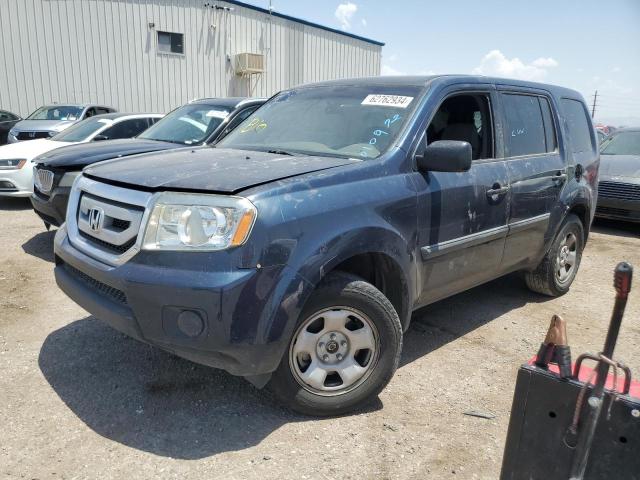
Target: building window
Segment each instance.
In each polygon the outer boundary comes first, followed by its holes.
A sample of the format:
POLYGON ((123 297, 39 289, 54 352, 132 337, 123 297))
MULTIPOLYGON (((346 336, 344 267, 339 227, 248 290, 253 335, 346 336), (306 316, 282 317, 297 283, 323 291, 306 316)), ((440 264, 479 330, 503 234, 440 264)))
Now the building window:
POLYGON ((175 33, 169 32, 159 31, 157 32, 158 48, 158 52, 165 53, 184 54, 184 35, 180 33, 175 33))

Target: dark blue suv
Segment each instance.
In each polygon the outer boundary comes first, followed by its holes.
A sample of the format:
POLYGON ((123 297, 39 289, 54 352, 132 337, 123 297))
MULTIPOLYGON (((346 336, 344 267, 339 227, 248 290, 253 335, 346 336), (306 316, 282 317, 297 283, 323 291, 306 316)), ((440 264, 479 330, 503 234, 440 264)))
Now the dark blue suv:
POLYGON ((319 415, 344 413, 376 397, 395 373, 413 310, 513 271, 522 271, 530 289, 553 297, 567 292, 576 275, 595 209, 599 157, 595 133, 583 98, 576 91, 535 83, 469 76, 432 76, 344 80, 302 86, 277 94, 215 146, 178 150, 109 161, 85 169, 72 188, 66 224, 58 232, 55 239, 56 279, 61 289, 91 313, 129 335, 193 361, 242 375, 258 387, 268 385, 277 397, 297 411, 319 415))

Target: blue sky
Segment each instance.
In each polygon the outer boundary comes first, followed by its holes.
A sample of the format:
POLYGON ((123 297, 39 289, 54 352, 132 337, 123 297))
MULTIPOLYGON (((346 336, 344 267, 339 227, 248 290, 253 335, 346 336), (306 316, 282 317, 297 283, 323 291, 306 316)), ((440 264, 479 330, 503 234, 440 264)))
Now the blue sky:
MULTIPOLYGON (((271 0, 274 10, 384 42, 382 62, 383 74, 472 73, 531 79, 579 89, 590 104, 595 89, 599 94, 596 119, 640 124, 640 0, 611 0, 607 1, 577 0, 475 0, 471 1, 395 0, 380 1, 366 0, 271 0)), ((269 0, 245 0, 268 9, 269 0)))

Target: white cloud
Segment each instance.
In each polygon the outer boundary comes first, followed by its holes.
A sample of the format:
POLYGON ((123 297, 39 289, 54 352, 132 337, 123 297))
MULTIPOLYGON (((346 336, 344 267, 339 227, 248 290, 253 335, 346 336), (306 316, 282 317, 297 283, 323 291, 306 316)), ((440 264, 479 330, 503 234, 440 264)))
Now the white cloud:
POLYGON ((472 70, 472 74, 481 75, 498 76, 530 80, 542 80, 547 76, 549 68, 558 67, 558 62, 550 57, 547 58, 541 57, 528 64, 526 64, 516 57, 509 59, 499 50, 492 50, 482 58, 480 64, 472 70))
POLYGON ((381 69, 381 76, 389 76, 404 75, 404 72, 398 70, 386 64, 382 64, 381 69))
POLYGON ((531 65, 541 68, 547 68, 556 67, 558 66, 558 62, 554 59, 550 57, 544 58, 545 57, 540 57, 532 62, 531 65))
POLYGON ((353 16, 357 11, 358 8, 356 4, 350 2, 346 2, 348 3, 339 4, 335 12, 335 16, 340 23, 343 30, 348 30, 351 26, 351 20, 353 16))
POLYGON ((621 67, 617 66, 615 66, 612 70, 613 73, 620 73, 622 71, 621 67))
POLYGON ((361 19, 361 22, 364 27, 368 26, 367 25, 367 23, 366 19, 362 18, 364 19, 361 19))

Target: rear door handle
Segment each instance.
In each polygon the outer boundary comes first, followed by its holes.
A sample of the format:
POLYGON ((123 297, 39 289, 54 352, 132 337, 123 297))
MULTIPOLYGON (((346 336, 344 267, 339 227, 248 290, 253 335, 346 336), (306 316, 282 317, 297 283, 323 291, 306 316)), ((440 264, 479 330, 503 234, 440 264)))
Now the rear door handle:
POLYGON ((552 177, 552 181, 556 182, 557 183, 563 183, 567 178, 568 177, 566 173, 559 173, 552 177))
POLYGON ((509 187, 507 186, 502 187, 498 184, 496 184, 490 189, 486 191, 486 195, 490 198, 494 198, 505 194, 509 191, 509 187))

